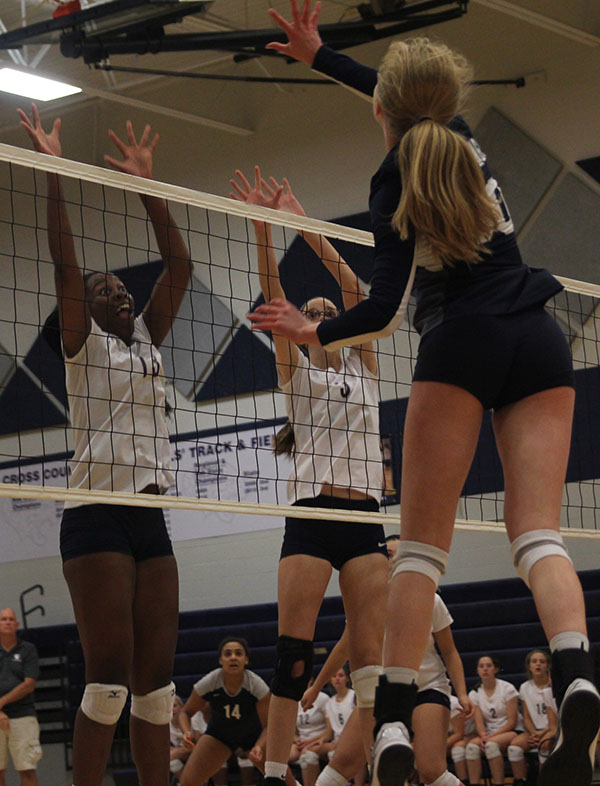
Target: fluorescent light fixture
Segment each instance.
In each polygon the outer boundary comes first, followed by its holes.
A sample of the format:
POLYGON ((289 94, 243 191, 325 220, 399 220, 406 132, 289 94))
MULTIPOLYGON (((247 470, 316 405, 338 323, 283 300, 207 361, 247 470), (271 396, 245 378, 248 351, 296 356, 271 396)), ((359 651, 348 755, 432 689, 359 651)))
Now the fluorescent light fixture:
POLYGON ((81 92, 81 88, 70 85, 29 73, 9 68, 1 68, 0 73, 0 91, 6 92, 34 99, 40 101, 50 101, 81 92))

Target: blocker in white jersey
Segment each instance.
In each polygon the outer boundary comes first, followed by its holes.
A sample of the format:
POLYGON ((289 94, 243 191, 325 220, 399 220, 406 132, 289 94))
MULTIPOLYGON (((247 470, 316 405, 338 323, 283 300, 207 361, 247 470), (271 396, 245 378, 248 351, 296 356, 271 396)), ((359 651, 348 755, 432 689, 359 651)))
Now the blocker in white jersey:
MULTIPOLYGON (((86 248, 86 264, 99 269, 84 276, 78 260, 61 180, 57 174, 47 173, 47 238, 54 269, 61 343, 50 346, 65 358, 66 382, 75 447, 70 486, 80 489, 164 493, 171 483, 168 435, 164 417, 164 388, 159 348, 170 330, 189 283, 191 268, 189 252, 164 199, 142 195, 164 266, 140 317, 135 318, 135 301, 120 278, 108 270, 104 254, 94 260, 93 249, 86 248)), ((61 553, 85 658, 86 686, 75 724, 73 743, 73 782, 77 784, 102 782, 112 735, 131 686, 131 726, 139 782, 169 780, 170 755, 167 732, 175 691, 171 680, 178 624, 178 588, 177 569, 162 511, 125 505, 66 505, 61 524, 61 553)), ((108 164, 127 174, 151 179, 158 136, 150 137, 150 126, 145 127, 139 142, 129 121, 124 142, 111 130, 109 134, 123 158, 104 157, 108 164)), ((42 126, 36 106, 31 119, 20 109, 21 124, 39 152, 59 158, 62 154, 59 117, 48 134, 42 126)))
MULTIPOLYGON (((277 786, 284 775, 294 736, 292 704, 300 700, 310 681, 313 657, 312 641, 318 612, 333 568, 340 570, 340 583, 349 621, 351 646, 350 659, 354 673, 361 672, 356 684, 358 705, 371 709, 382 650, 387 572, 384 528, 376 524, 347 521, 343 511, 378 511, 381 496, 383 473, 378 424, 377 361, 373 345, 354 347, 346 354, 309 346, 306 357, 299 347, 273 330, 278 381, 285 396, 289 422, 276 436, 275 454, 290 456, 293 467, 288 486, 290 501, 299 506, 343 509, 334 521, 287 516, 279 569, 278 587, 279 631, 267 735, 266 786, 277 786)), ((302 310, 306 318, 316 325, 359 303, 364 296, 358 278, 327 239, 306 231, 302 236, 337 284, 336 302, 317 292, 307 292, 302 310)), ((286 180, 281 186, 272 177, 267 184, 256 166, 253 186, 239 169, 231 183, 240 201, 305 215, 286 180)), ((271 226, 254 219, 258 274, 267 309, 285 296, 274 251, 271 226)), ((372 726, 367 713, 363 713, 365 738, 372 726)))

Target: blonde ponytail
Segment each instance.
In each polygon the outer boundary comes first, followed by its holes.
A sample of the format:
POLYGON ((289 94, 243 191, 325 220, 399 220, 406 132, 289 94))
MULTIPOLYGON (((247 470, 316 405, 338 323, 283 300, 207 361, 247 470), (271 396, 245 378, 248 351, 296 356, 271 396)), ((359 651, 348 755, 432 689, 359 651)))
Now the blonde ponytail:
POLYGON ((458 260, 477 263, 485 251, 485 244, 498 226, 501 216, 497 203, 486 192, 485 181, 475 154, 467 140, 446 126, 462 108, 472 72, 465 59, 442 44, 433 43, 424 37, 409 41, 393 42, 381 64, 375 96, 392 136, 399 140, 398 161, 402 184, 402 195, 391 224, 403 239, 407 239, 411 228, 429 244, 432 254, 442 263, 449 265, 458 260))

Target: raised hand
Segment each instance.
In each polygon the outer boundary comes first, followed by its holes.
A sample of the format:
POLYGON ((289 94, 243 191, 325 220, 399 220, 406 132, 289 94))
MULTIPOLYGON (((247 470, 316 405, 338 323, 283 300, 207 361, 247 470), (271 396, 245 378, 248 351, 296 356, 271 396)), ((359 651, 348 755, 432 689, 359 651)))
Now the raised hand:
POLYGON ((127 121, 126 126, 128 144, 122 141, 113 130, 108 130, 108 135, 123 156, 123 160, 117 160, 108 155, 104 155, 104 160, 116 169, 126 173, 150 179, 152 178, 153 154, 159 140, 159 134, 155 133, 150 143, 151 126, 147 124, 144 129, 141 139, 137 142, 131 121, 127 121))
POLYGON ((269 185, 263 179, 262 183, 263 187, 269 194, 273 195, 280 193, 278 204, 278 209, 287 212, 302 216, 306 216, 304 209, 295 196, 292 191, 287 177, 283 179, 283 185, 279 184, 274 177, 269 177, 269 185))
POLYGON ((32 102, 32 120, 21 108, 17 109, 18 114, 21 119, 21 125, 26 131, 33 143, 34 147, 38 152, 59 157, 62 155, 62 150, 59 136, 61 124, 61 119, 56 117, 50 134, 46 133, 42 127, 37 107, 32 102))
POLYGON ((290 0, 292 21, 288 22, 274 9, 269 9, 270 16, 288 37, 288 43, 284 44, 277 42, 268 43, 266 48, 274 50, 312 66, 316 54, 322 43, 318 30, 318 21, 321 8, 321 2, 317 0, 311 12, 311 0, 304 0, 304 6, 301 14, 298 5, 298 0, 290 0))
POLYGON ((231 198, 247 203, 273 209, 281 209, 280 203, 284 190, 284 186, 277 185, 277 188, 271 188, 264 180, 261 175, 259 166, 255 166, 255 182, 253 187, 240 169, 234 172, 238 180, 232 179, 229 181, 235 192, 230 193, 231 198))

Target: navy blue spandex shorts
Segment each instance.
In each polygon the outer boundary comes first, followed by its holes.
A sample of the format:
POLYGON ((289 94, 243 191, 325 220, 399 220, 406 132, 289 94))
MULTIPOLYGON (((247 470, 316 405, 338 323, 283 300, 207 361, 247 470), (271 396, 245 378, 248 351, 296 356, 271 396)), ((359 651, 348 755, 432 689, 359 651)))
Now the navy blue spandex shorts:
POLYGON ((64 509, 60 533, 60 548, 63 562, 82 555, 103 552, 117 552, 132 556, 136 562, 155 557, 172 555, 173 551, 170 538, 166 527, 162 509, 122 505, 93 504, 64 509))
MULTIPOLYGON (((335 521, 286 517, 285 532, 280 559, 296 554, 305 554, 327 560, 338 571, 350 559, 372 553, 381 553, 387 558, 384 528, 379 524, 335 521)), ((300 506, 378 512, 379 506, 375 499, 349 499, 322 495, 313 498, 301 499, 293 504, 300 506)))
POLYGON ((569 346, 558 324, 542 305, 527 310, 501 316, 475 315, 451 318, 430 331, 421 339, 413 381, 434 381, 455 385, 468 391, 480 401, 485 409, 498 409, 544 390, 563 386, 574 387, 574 376, 569 346))

